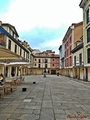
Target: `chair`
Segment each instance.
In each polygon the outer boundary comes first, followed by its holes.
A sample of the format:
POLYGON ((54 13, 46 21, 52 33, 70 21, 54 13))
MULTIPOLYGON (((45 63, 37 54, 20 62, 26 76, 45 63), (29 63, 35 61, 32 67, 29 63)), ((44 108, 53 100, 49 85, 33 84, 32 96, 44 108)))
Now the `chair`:
POLYGON ((6 93, 10 92, 14 92, 12 91, 16 90, 17 85, 14 80, 9 81, 5 82, 5 93, 8 92, 6 93))
POLYGON ((4 85, 0 86, 0 97, 1 99, 4 95, 4 85))

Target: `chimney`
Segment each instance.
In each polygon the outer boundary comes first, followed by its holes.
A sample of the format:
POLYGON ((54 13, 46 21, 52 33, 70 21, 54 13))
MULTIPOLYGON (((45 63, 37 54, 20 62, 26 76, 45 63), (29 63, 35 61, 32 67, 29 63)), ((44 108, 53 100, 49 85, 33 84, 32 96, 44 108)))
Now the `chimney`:
POLYGON ((0 27, 2 25, 2 21, 0 21, 0 27))

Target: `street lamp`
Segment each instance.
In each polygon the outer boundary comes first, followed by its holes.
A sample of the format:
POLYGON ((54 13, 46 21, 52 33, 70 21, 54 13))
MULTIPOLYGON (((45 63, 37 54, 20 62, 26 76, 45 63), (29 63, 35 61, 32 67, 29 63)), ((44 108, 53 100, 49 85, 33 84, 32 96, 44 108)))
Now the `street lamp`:
POLYGON ((46 57, 44 61, 43 59, 45 65, 44 72, 44 77, 46 77, 46 57))

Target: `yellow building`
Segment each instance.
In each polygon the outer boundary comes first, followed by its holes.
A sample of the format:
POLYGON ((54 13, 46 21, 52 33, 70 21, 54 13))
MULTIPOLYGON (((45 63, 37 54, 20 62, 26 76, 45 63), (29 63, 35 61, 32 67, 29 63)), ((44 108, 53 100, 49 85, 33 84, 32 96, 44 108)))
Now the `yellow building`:
POLYGON ((84 53, 83 42, 83 37, 80 38, 80 39, 75 42, 76 46, 77 47, 73 47, 75 48, 71 51, 73 54, 73 76, 74 78, 83 79, 84 77, 84 63, 83 58, 84 60, 83 51, 84 53))
POLYGON ((19 36, 15 28, 15 27, 8 23, 2 23, 2 21, 0 21, 0 46, 6 48, 7 50, 12 52, 19 56, 20 56, 20 60, 17 60, 13 58, 12 60, 10 59, 6 60, 8 59, 5 60, 4 58, 4 62, 6 63, 3 63, 3 59, 1 60, 0 61, 0 74, 1 72, 4 76, 9 77, 15 77, 23 75, 30 74, 30 67, 29 67, 32 62, 31 59, 31 54, 32 50, 29 46, 27 42, 23 41, 25 42, 23 42, 19 40, 19 36), (5 66, 6 68, 4 71, 5 66))
POLYGON ((80 5, 79 5, 83 10, 83 32, 84 46, 84 80, 86 80, 90 81, 90 0, 81 0, 80 5))

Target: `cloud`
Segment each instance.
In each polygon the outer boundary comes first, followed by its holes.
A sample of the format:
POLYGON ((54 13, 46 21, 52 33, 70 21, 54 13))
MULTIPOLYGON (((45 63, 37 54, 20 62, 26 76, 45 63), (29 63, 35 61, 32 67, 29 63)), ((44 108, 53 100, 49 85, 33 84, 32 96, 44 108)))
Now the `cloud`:
POLYGON ((49 48, 56 52, 56 53, 60 52, 58 50, 59 47, 62 43, 63 36, 57 39, 51 40, 52 41, 43 42, 40 44, 40 48, 43 49, 44 47, 44 51, 45 50, 49 48))
POLYGON ((3 17, 2 19, 3 21, 13 23, 11 24, 15 25, 19 32, 20 31, 27 31, 37 26, 42 27, 56 28, 61 26, 61 25, 65 23, 67 24, 71 24, 71 22, 73 22, 80 21, 82 17, 82 10, 79 8, 79 4, 80 0, 75 1, 73 0, 64 1, 56 0, 13 0, 8 7, 8 11, 6 13, 3 17), (73 3, 75 2, 76 4, 73 3), (76 16, 78 15, 79 17, 76 16), (80 12, 81 14, 79 14, 80 12))
POLYGON ((40 27, 36 27, 31 30, 27 32, 21 32, 20 34, 22 35, 21 39, 24 38, 22 39, 28 40, 31 45, 34 46, 40 45, 41 47, 41 43, 45 43, 53 40, 58 39, 63 35, 65 30, 67 27, 63 25, 59 28, 53 29, 41 27, 40 29, 40 27))
POLYGON ((25 40, 29 43, 32 48, 36 48, 44 50, 45 49, 55 49, 55 50, 60 46, 62 38, 63 38, 67 29, 72 23, 76 23, 82 21, 82 9, 80 8, 79 7, 80 0, 65 0, 67 1, 59 0, 7 0, 9 1, 6 7, 7 8, 2 10, 4 11, 0 13, 0 20, 1 18, 2 22, 9 23, 15 26, 16 29, 19 34, 21 40, 25 40))

